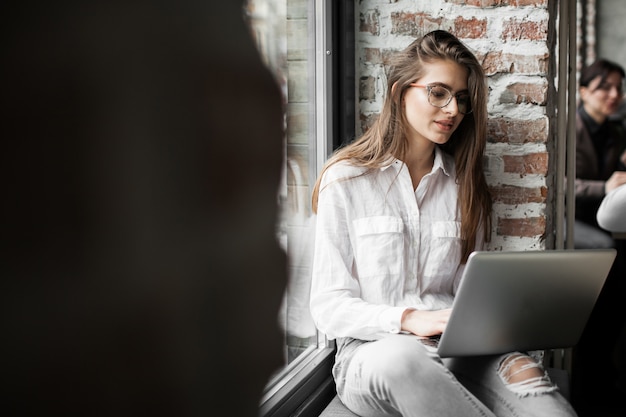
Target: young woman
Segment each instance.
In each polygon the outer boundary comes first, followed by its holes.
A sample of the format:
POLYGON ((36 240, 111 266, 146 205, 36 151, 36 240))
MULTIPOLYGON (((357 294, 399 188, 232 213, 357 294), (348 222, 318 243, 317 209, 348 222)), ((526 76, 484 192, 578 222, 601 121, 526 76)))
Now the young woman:
POLYGON ((536 359, 525 353, 513 353, 496 357, 443 360, 423 342, 423 337, 438 335, 445 330, 453 300, 465 262, 471 252, 481 248, 490 235, 491 202, 482 167, 482 159, 486 141, 487 89, 484 73, 477 59, 456 37, 444 31, 434 31, 415 41, 395 58, 390 67, 386 101, 377 122, 358 140, 338 151, 328 162, 317 181, 313 195, 313 206, 317 213, 316 238, 311 299, 311 311, 318 328, 338 344, 334 374, 339 396, 347 407, 361 416, 571 416, 575 413, 550 380, 536 359))

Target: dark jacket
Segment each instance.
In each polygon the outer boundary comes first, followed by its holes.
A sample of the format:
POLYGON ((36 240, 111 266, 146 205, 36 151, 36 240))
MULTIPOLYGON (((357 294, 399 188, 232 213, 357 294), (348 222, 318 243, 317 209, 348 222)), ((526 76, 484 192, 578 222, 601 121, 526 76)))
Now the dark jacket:
POLYGON ((626 147, 626 133, 620 123, 611 121, 607 122, 607 132, 614 139, 604 149, 604 167, 600 167, 598 161, 598 155, 591 136, 579 112, 576 112, 576 178, 575 183, 576 205, 576 218, 595 225, 595 214, 600 203, 605 194, 605 181, 617 170, 626 170, 626 168, 620 158, 626 147))

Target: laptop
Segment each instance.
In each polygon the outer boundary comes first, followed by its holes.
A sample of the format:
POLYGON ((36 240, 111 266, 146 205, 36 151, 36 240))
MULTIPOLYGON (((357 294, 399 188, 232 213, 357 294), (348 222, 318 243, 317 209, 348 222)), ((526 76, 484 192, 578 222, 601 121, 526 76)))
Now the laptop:
POLYGON ((452 312, 447 326, 438 343, 437 352, 442 357, 469 356, 499 354, 508 352, 572 347, 577 344, 616 256, 616 249, 597 249, 593 250, 559 250, 512 252, 475 252, 470 255, 452 307, 452 312))

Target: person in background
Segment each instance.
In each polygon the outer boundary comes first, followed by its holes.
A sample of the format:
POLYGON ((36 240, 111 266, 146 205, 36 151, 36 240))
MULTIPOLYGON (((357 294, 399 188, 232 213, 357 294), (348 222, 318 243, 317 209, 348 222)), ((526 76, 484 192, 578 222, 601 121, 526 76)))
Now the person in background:
POLYGON ((484 71, 474 55, 452 34, 438 29, 414 41, 391 61, 384 108, 373 126, 363 136, 338 151, 328 161, 316 183, 313 194, 313 207, 317 214, 310 311, 320 331, 338 342, 333 374, 341 401, 360 416, 551 416, 573 416, 575 412, 548 377, 538 360, 524 351, 487 357, 442 360, 433 348, 423 342, 444 332, 462 272, 471 251, 481 249, 490 236, 491 200, 481 163, 486 144, 487 86, 484 71))
POLYGON ((597 248, 614 246, 610 236, 599 229, 596 219, 596 214, 602 198, 608 193, 620 185, 626 183, 626 133, 622 124, 609 118, 616 113, 623 99, 623 91, 624 69, 616 63, 603 59, 599 59, 581 72, 579 93, 581 102, 576 115, 576 151, 575 212, 576 219, 574 240, 576 248, 597 248))
POLYGON ((620 332, 625 322, 621 307, 626 291, 624 287, 625 262, 626 256, 624 241, 614 239, 609 231, 603 229, 598 223, 598 211, 604 198, 626 183, 626 134, 623 123, 615 117, 623 99, 623 85, 625 74, 623 67, 606 59, 599 59, 582 70, 580 78, 580 104, 576 116, 576 163, 574 244, 576 249, 617 248, 617 257, 578 344, 573 351, 572 380, 572 396, 574 405, 581 414, 593 414, 597 402, 619 402, 623 395, 616 391, 617 369, 613 354, 618 352, 617 345, 620 332), (607 322, 611 322, 613 331, 606 331, 607 322))

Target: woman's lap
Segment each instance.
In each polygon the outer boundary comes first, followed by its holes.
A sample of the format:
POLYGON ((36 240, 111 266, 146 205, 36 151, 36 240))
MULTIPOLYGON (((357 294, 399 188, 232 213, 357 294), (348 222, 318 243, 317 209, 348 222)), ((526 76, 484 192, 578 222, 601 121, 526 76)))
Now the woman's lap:
POLYGON ((507 387, 498 372, 503 357, 448 359, 442 361, 433 349, 426 348, 417 337, 410 335, 392 335, 386 338, 372 342, 349 339, 338 340, 339 351, 333 373, 337 386, 337 392, 346 406, 361 416, 401 415, 406 416, 481 416, 534 415, 571 416, 575 415, 567 401, 551 387, 542 391, 538 390, 530 395, 520 394, 507 387), (535 414, 526 414, 531 408, 535 414), (547 411, 537 414, 538 409, 547 411))

